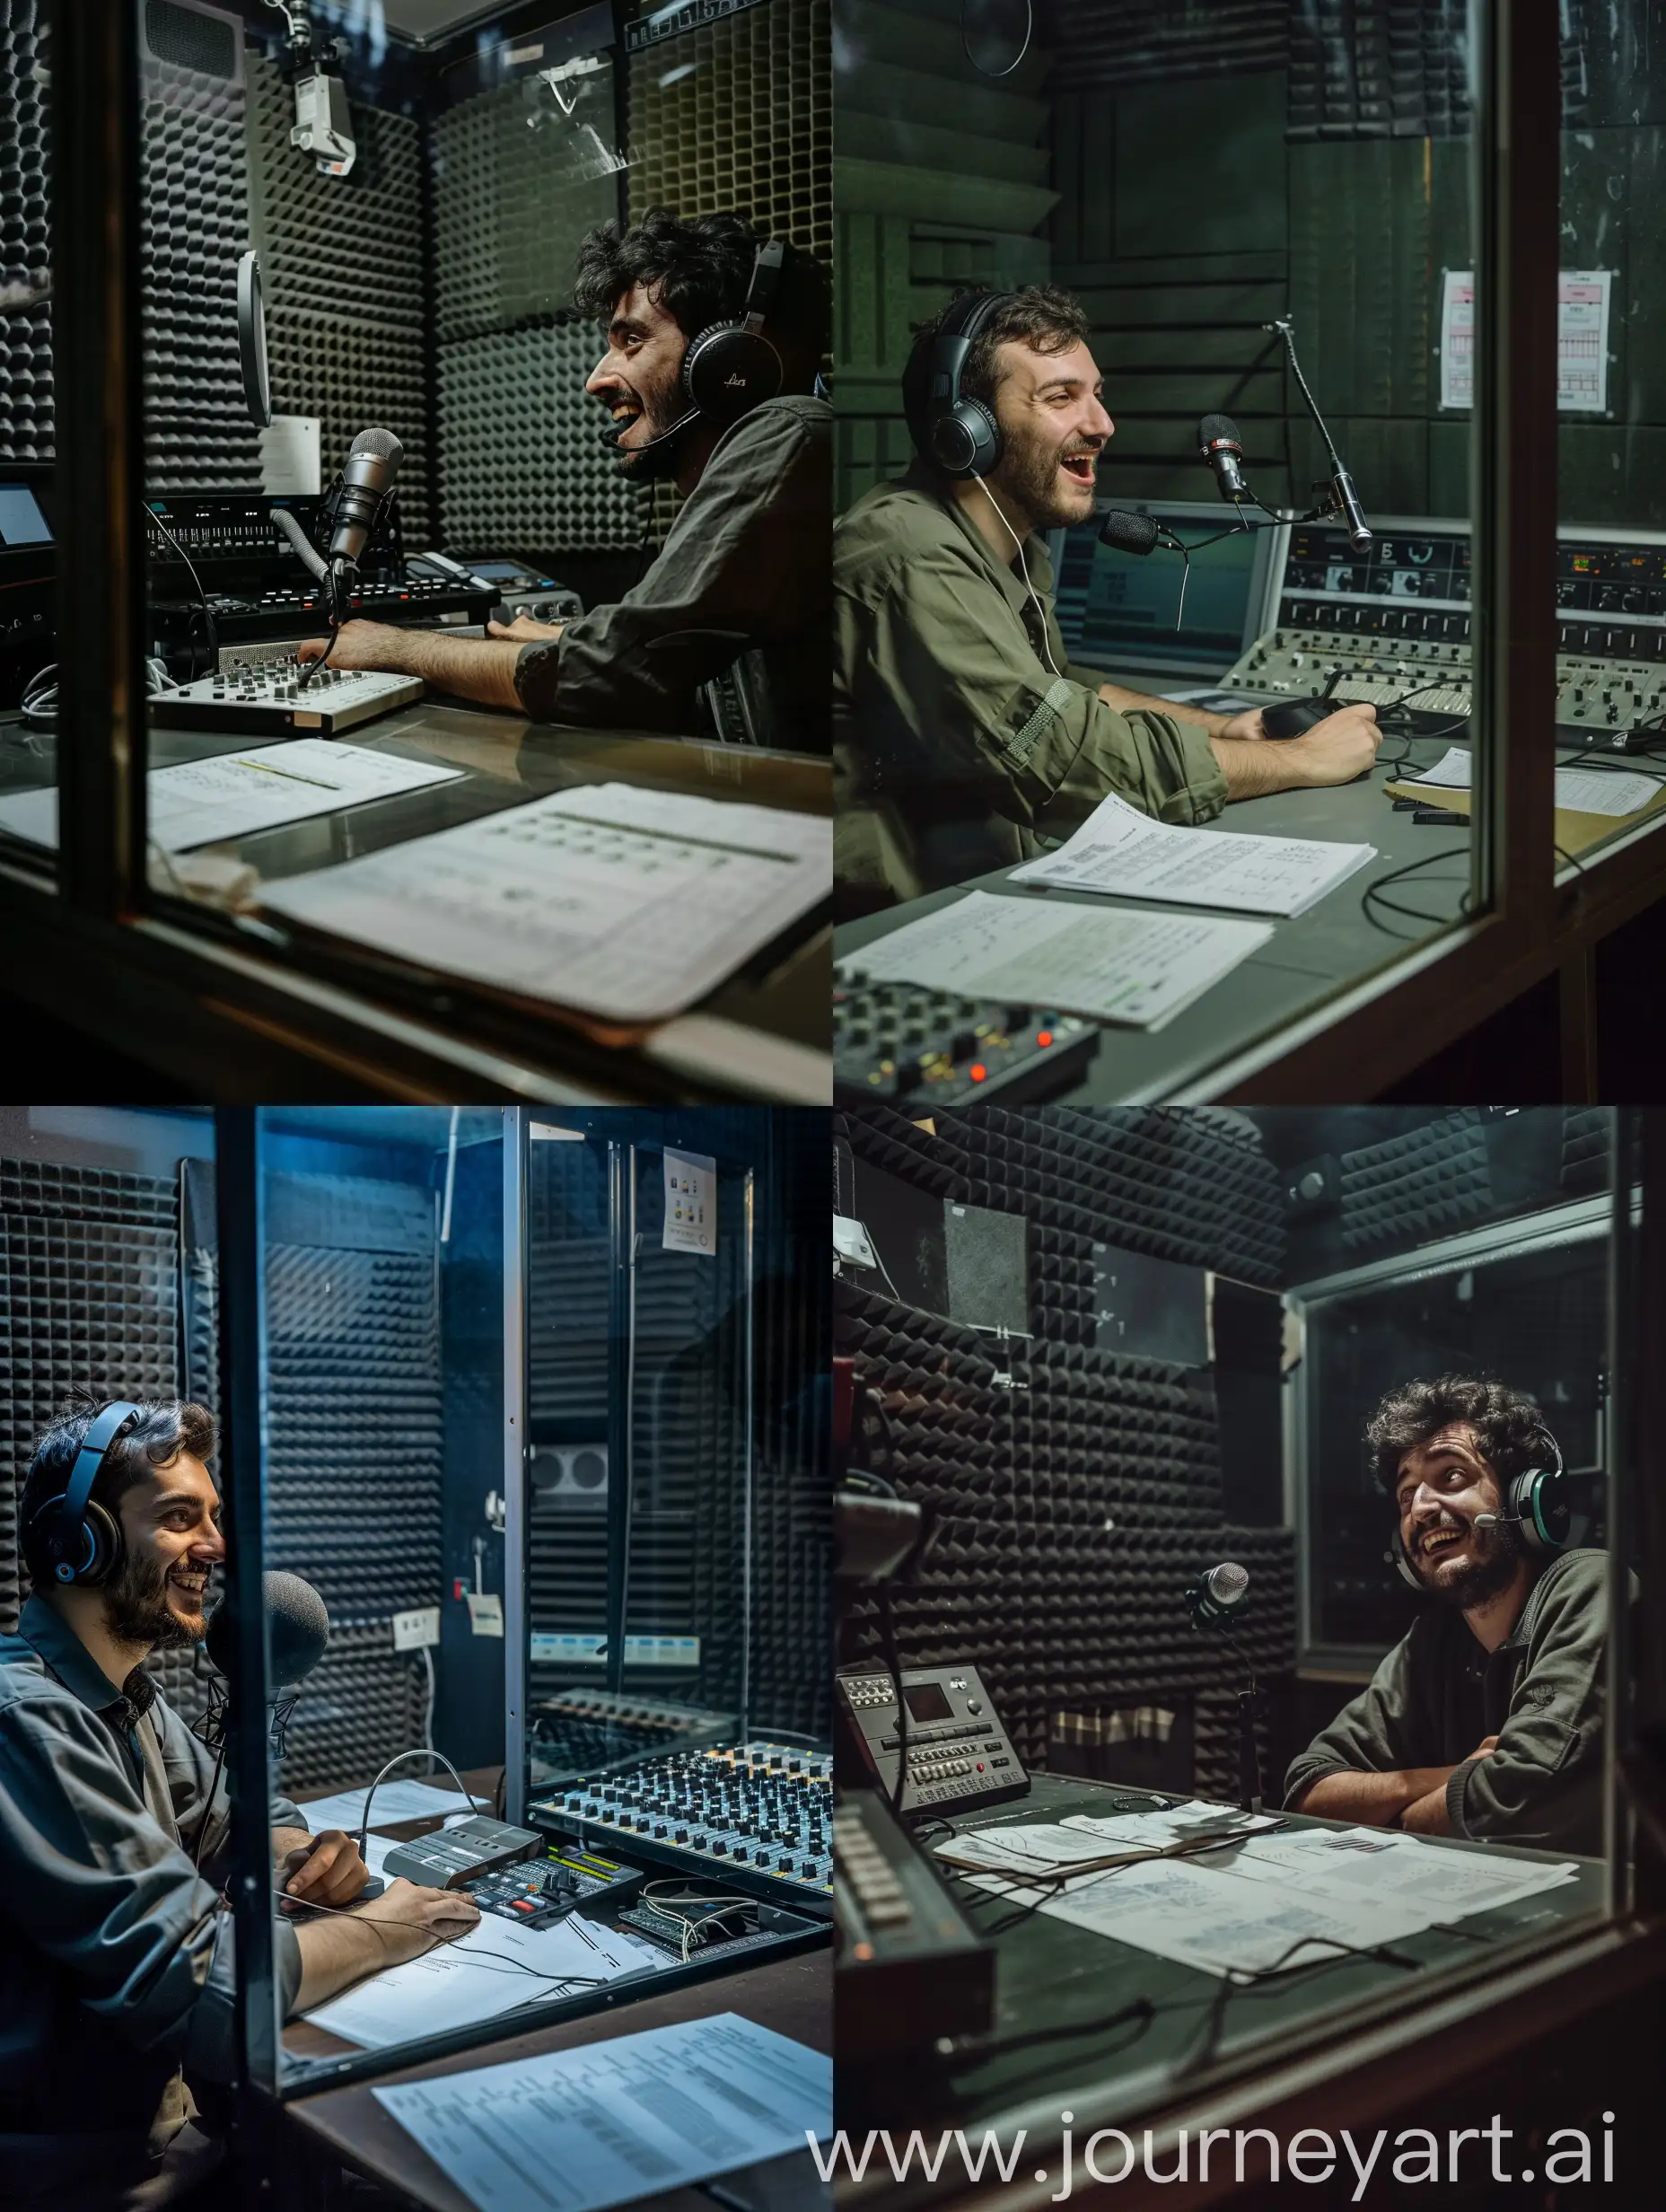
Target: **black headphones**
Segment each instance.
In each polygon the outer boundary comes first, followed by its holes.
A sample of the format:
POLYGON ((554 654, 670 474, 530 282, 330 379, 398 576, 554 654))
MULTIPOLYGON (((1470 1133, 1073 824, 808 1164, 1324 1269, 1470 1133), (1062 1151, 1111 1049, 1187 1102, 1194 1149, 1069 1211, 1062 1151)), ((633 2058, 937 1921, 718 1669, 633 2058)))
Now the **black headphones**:
MULTIPOLYGON (((1495 1515, 1477 1515, 1476 1525, 1519 1525, 1526 1550, 1550 1557, 1581 1541, 1584 1532, 1583 1514, 1576 1527, 1563 1451, 1548 1426, 1539 1421, 1532 1434, 1548 1447, 1548 1465, 1530 1467, 1511 1479, 1505 1494, 1504 1511, 1495 1515)), ((1403 1581, 1424 1595, 1427 1588, 1407 1557, 1397 1519, 1389 1555, 1403 1581)))
POLYGON ((1009 293, 992 291, 969 294, 951 305, 933 338, 925 393, 910 394, 909 427, 917 449, 934 467, 953 478, 986 478, 1001 461, 1004 441, 992 408, 962 394, 961 382, 965 363, 979 333, 995 312, 1014 296, 1009 293))
POLYGON ((42 1504, 31 1517, 23 1546, 33 1572, 39 1560, 58 1585, 94 1586, 105 1582, 122 1557, 123 1542, 118 1521, 104 1506, 92 1500, 91 1493, 109 1451, 141 1412, 140 1405, 115 1400, 101 1409, 87 1428, 64 1492, 42 1504))
POLYGON ((785 373, 780 354, 763 330, 778 294, 786 251, 785 241, 770 237, 758 250, 743 310, 739 319, 709 324, 687 347, 681 367, 681 385, 686 399, 706 419, 725 428, 780 392, 785 373))

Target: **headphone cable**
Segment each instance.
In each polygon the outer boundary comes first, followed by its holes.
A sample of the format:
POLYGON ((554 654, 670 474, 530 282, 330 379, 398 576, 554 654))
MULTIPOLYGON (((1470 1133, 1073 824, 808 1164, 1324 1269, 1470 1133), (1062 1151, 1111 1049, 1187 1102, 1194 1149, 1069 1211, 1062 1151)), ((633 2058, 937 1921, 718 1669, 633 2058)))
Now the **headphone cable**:
POLYGON ((1027 592, 1036 608, 1041 622, 1041 644, 1046 661, 1055 678, 1065 681, 1062 672, 1053 660, 1047 634, 1046 610, 1030 576, 1022 541, 992 494, 981 475, 974 475, 972 480, 978 483, 1015 545, 1027 592))

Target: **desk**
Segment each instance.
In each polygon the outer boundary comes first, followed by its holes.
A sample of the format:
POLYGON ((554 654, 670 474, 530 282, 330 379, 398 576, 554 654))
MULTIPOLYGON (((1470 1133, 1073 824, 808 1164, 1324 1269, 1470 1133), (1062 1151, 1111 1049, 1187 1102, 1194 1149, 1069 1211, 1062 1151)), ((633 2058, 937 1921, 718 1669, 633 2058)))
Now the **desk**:
MULTIPOLYGON (((1299 917, 1273 922, 1274 936, 1158 1032, 1109 1028, 1074 1088, 1057 1095, 1079 1103, 1147 1103, 1187 1095, 1206 1085, 1212 1072, 1270 1032, 1310 1013, 1343 988, 1355 984, 1457 918, 1469 878, 1469 829, 1417 826, 1409 812, 1396 812, 1381 786, 1392 774, 1434 764, 1447 748, 1442 741, 1416 741, 1402 752, 1398 741, 1385 740, 1383 750, 1395 766, 1376 765, 1368 777, 1343 786, 1276 794, 1232 803, 1202 834, 1224 831, 1372 844, 1379 856, 1299 917), (1422 921, 1363 905, 1364 890, 1409 861, 1430 863, 1390 895, 1437 918, 1422 921)), ((969 887, 1013 897, 1063 900, 1127 914, 1134 903, 1059 891, 1037 893, 1002 871, 843 926, 835 935, 836 957, 852 955, 911 920, 954 901, 969 887)), ((1153 910, 1203 915, 1210 909, 1141 901, 1153 910)))
MULTIPOLYGON (((846 2129, 893 2125, 995 2128, 1022 2105, 1044 2102, 1054 2116, 1075 2096, 1126 2090, 1126 2119, 1157 2102, 1197 2041, 1221 1984, 1215 1976, 1172 1962, 1035 1912, 996 1938, 995 2036, 1004 2039, 1061 2031, 1028 2046, 944 2062, 922 2055, 907 2068, 883 2062, 861 2069, 841 2054, 837 2118, 846 2129), (1096 2027, 1140 1997, 1156 2005, 1154 2017, 1096 2027)), ((1420 1974, 1376 1960, 1342 1959, 1236 1990, 1226 2004, 1214 2052, 1238 2056, 1259 2041, 1311 2024, 1320 2014, 1438 1976, 1454 1963, 1470 1964, 1484 1945, 1430 1931, 1392 1947, 1425 1962, 1420 1974)), ((1505 1939, 1559 1927, 1601 1907, 1605 1870, 1592 1860, 1566 1886, 1459 1922, 1476 1936, 1505 1939)), ((1106 1797, 1134 1798, 1147 1793, 1076 1778, 1039 1774, 1027 1798, 951 1821, 956 1831, 1103 1813, 1106 1797)), ((986 1934, 1013 1914, 1013 1903, 953 1879, 951 1892, 974 1926, 986 1934)), ((1486 1845, 1487 1849, 1532 1862, 1565 1856, 1486 1845)), ((1334 1828, 1346 1824, 1289 1816, 1293 1826, 1334 1828)), ((1463 1852, 1474 1848, 1456 1840, 1431 1839, 1438 1848, 1463 1852)))
MULTIPOLYGON (((824 911, 811 914, 688 1012, 625 1044, 601 1037, 533 1001, 492 993, 339 941, 308 939, 309 963, 380 1000, 513 1053, 533 1052, 541 1062, 595 1084, 597 1098, 764 1096, 803 1103, 825 1103, 829 1094, 830 932, 824 911)), ((464 771, 449 783, 270 830, 204 851, 248 864, 267 882, 294 877, 574 786, 611 781, 831 817, 831 764, 818 758, 644 733, 563 728, 426 700, 347 733, 345 742, 464 771)), ((0 717, 0 794, 53 782, 52 740, 25 734, 13 717, 0 717)), ((151 730, 150 766, 162 768, 248 747, 249 733, 151 730)), ((288 950, 290 935, 262 926, 261 944, 288 950)), ((153 887, 169 891, 167 873, 153 861, 153 887)), ((0 838, 7 856, 30 849, 0 838)))

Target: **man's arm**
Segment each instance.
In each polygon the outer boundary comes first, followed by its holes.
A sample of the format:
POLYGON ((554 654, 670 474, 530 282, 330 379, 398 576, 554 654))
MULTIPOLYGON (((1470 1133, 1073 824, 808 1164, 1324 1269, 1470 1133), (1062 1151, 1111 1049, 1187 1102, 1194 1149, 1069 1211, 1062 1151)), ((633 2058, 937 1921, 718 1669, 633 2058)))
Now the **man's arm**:
POLYGON ((478 1908, 465 1895, 416 1885, 396 1878, 383 1895, 359 1909, 302 1925, 295 1932, 303 1971, 293 2009, 296 2014, 314 2008, 364 1976, 416 1958, 442 1942, 454 1940, 479 1920, 478 1908))
POLYGON ((1451 1766, 1370 1771, 1352 1770, 1335 1771, 1319 1778, 1288 1801, 1288 1809, 1295 1813, 1367 1825, 1411 1825, 1407 1811, 1441 1795, 1453 1769, 1451 1766))
POLYGON ((1098 685, 1098 698, 1120 713, 1151 713, 1204 728, 1225 777, 1229 801, 1289 789, 1321 787, 1351 781, 1372 766, 1381 740, 1374 707, 1363 703, 1341 708, 1297 739, 1275 741, 1266 738, 1259 707, 1229 715, 1182 701, 1150 697, 1105 680, 1098 685))
POLYGON ((303 663, 319 659, 328 648, 331 668, 377 670, 415 676, 456 696, 514 713, 523 712, 513 676, 523 645, 505 639, 475 639, 355 619, 342 626, 332 646, 324 639, 303 641, 296 650, 303 663))

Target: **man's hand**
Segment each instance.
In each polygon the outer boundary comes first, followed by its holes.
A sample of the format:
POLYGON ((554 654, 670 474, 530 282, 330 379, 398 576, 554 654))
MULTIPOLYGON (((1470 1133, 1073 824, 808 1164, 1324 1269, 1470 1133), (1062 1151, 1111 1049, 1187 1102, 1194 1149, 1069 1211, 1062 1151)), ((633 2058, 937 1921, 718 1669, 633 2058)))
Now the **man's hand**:
POLYGON ((303 640, 297 648, 297 657, 303 664, 329 654, 331 668, 378 670, 396 673, 416 673, 411 648, 412 633, 395 626, 353 619, 339 628, 332 644, 329 639, 303 640))
POLYGON ((455 1939, 478 1922, 478 1909, 463 1894, 416 1885, 404 1879, 395 1879, 382 1896, 338 1916, 305 1922, 294 1929, 303 1972, 292 2011, 297 2014, 310 2011, 368 1974, 410 1961, 443 1942, 455 1939))
POLYGON ((487 625, 488 636, 496 638, 506 638, 524 642, 557 638, 562 633, 563 624, 542 624, 522 613, 506 625, 492 619, 487 625))
POLYGON ((289 1896, 304 1901, 339 1908, 358 1896, 370 1874, 354 1838, 338 1829, 326 1830, 286 1853, 280 1868, 280 1883, 289 1896))
POLYGON ((1293 782, 1311 787, 1344 785, 1371 768, 1381 740, 1374 707, 1366 702, 1343 707, 1299 737, 1283 742, 1282 749, 1292 766, 1299 769, 1293 782))
POLYGON ((1250 742, 1264 741, 1267 737, 1260 707, 1244 710, 1220 722, 1216 733, 1226 738, 1250 742))
POLYGON ((374 1923, 382 1938, 399 1952, 399 1963, 419 1955, 441 1943, 455 1939, 478 1922, 480 1911, 472 1900, 464 1893, 417 1885, 401 1877, 390 1882, 384 1894, 362 1909, 362 1918, 374 1923))

